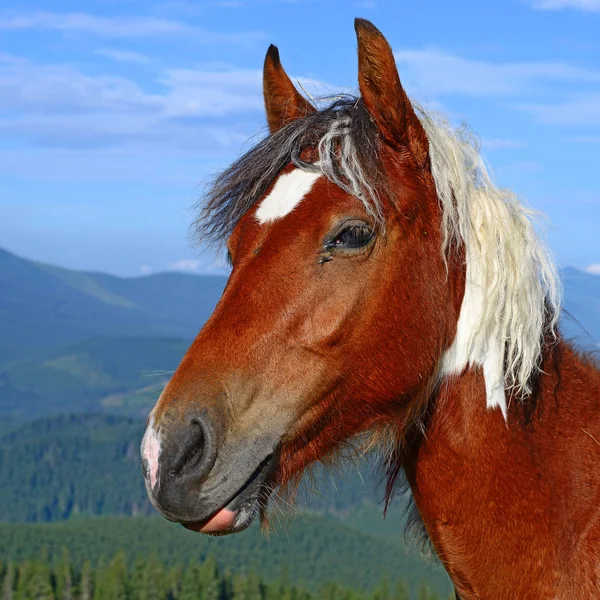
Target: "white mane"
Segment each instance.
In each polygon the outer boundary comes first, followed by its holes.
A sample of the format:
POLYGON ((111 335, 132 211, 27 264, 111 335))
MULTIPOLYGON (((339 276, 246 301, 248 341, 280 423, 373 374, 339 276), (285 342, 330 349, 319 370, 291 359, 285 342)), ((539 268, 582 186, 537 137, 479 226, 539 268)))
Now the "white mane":
MULTIPOLYGON (((443 244, 441 250, 446 261, 456 241, 464 247, 466 256, 466 286, 455 340, 442 359, 441 376, 459 375, 468 365, 482 366, 485 378, 488 407, 499 407, 505 417, 507 411, 506 392, 516 392, 521 398, 531 393, 531 379, 539 371, 544 340, 548 335, 554 336, 561 305, 561 286, 555 262, 536 232, 535 213, 521 204, 512 192, 498 188, 493 182, 475 144, 465 133, 454 129, 445 118, 434 114, 413 103, 429 139, 432 170, 443 215, 443 244)), ((379 200, 368 182, 368 174, 362 173, 349 135, 345 135, 349 123, 342 121, 333 126, 319 144, 319 165, 322 172, 335 183, 340 184, 362 200, 368 212, 376 218, 381 215, 379 200), (342 151, 341 168, 346 180, 339 183, 335 170, 330 167, 337 142, 342 151)))
POLYGON ((466 253, 466 287, 455 340, 443 359, 442 374, 459 374, 467 365, 479 365, 483 367, 486 385, 488 407, 498 406, 506 417, 506 391, 525 396, 531 393, 530 381, 539 369, 544 338, 554 334, 559 315, 562 294, 560 281, 554 260, 536 232, 535 213, 523 205, 511 191, 500 189, 494 185, 477 148, 468 137, 454 130, 445 120, 416 106, 429 139, 432 169, 442 210, 444 239, 442 251, 446 253, 454 240, 463 242, 466 253))

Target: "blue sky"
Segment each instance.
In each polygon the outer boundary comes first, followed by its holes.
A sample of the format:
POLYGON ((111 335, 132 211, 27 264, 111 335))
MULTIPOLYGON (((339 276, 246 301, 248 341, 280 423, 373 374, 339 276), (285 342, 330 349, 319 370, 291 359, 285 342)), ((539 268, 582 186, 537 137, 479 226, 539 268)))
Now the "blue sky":
POLYGON ((515 189, 531 206, 549 215, 548 240, 562 266, 572 265, 600 273, 600 0, 427 0, 415 1, 291 0, 103 0, 3 1, 0 10, 0 245, 21 255, 74 268, 132 275, 171 269, 205 272, 215 270, 214 259, 190 245, 188 235, 194 204, 209 176, 241 153, 264 128, 261 89, 261 67, 268 43, 278 44, 286 71, 313 95, 356 88, 356 56, 353 17, 369 18, 385 33, 395 52, 401 77, 410 94, 431 107, 446 111, 456 125, 465 122, 480 136, 484 152, 500 184, 515 189))

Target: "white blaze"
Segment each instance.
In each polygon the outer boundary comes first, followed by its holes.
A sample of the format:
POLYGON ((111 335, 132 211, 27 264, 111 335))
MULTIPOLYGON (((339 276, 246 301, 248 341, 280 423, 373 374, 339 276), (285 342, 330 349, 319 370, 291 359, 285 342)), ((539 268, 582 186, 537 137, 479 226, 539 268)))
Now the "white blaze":
POLYGON ((262 224, 280 219, 290 213, 301 201, 310 190, 315 182, 323 174, 304 171, 300 169, 295 169, 280 176, 274 185, 271 191, 262 201, 256 212, 256 219, 262 224))
POLYGON ((148 474, 150 482, 150 489, 153 489, 157 480, 158 462, 161 449, 161 445, 159 437, 153 426, 153 420, 151 420, 144 435, 141 446, 141 451, 143 459, 147 461, 148 469, 148 474))

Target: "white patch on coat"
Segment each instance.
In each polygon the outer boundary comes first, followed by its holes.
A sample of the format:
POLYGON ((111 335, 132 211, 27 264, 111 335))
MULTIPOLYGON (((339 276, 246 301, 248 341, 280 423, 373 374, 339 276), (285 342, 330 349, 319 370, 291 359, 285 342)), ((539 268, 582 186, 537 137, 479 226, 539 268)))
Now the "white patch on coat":
POLYGON ((503 357, 499 340, 493 337, 479 338, 480 325, 484 317, 485 297, 484 280, 480 271, 484 264, 481 258, 473 257, 467 249, 466 281, 464 293, 454 341, 443 357, 441 371, 441 376, 460 375, 467 366, 479 366, 483 367, 486 395, 486 404, 488 408, 499 408, 506 420, 507 414, 507 407, 504 380, 505 379, 503 357))
POLYGON ((289 172, 282 174, 275 183, 271 191, 262 201, 255 214, 257 220, 262 224, 274 221, 283 217, 290 213, 302 200, 310 190, 317 179, 323 175, 319 172, 309 172, 297 168, 289 172))
POLYGON ((142 457, 147 463, 147 471, 150 484, 150 489, 154 489, 157 479, 158 464, 161 448, 161 444, 159 436, 155 430, 153 420, 151 420, 142 439, 141 448, 142 457))

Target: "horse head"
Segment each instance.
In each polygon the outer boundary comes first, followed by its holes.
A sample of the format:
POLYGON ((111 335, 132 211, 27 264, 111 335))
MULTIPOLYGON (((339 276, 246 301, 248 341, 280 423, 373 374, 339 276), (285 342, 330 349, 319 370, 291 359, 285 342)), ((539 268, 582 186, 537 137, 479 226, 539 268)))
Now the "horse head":
MULTIPOLYGON (((356 434, 388 431, 399 444, 422 415, 442 377, 461 372, 468 364, 482 364, 489 377, 489 405, 503 407, 504 385, 500 397, 494 390, 503 379, 503 359, 523 350, 479 347, 478 332, 504 328, 509 337, 515 312, 527 310, 519 305, 519 277, 529 277, 527 266, 511 272, 511 284, 499 270, 486 272, 464 263, 474 248, 483 253, 497 246, 511 258, 501 230, 509 222, 509 233, 530 231, 506 199, 489 200, 496 212, 486 221, 472 201, 476 183, 462 179, 471 201, 464 204, 457 181, 449 193, 441 180, 456 170, 445 154, 460 155, 462 170, 466 148, 444 140, 444 129, 430 125, 426 114, 419 114, 402 87, 390 46, 381 33, 367 21, 357 19, 359 97, 341 97, 319 111, 297 91, 281 65, 277 48, 270 46, 264 65, 264 97, 270 135, 215 179, 198 224, 204 235, 225 241, 233 268, 222 297, 152 410, 142 449, 148 494, 156 508, 169 519, 206 533, 227 533, 244 529, 267 502, 271 491, 300 475, 309 464, 328 456, 356 434), (495 314, 480 323, 485 304, 480 287, 514 290, 510 315, 495 314), (466 289, 468 271, 478 285, 466 289), (464 302, 469 303, 468 315, 460 314, 464 302), (433 156, 435 138, 439 152, 433 156)), ((519 335, 527 336, 538 324, 531 310, 531 322, 519 335)), ((544 304, 546 296, 543 289, 533 301, 544 304)), ((529 268, 538 272, 535 251, 529 268)))

